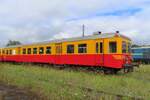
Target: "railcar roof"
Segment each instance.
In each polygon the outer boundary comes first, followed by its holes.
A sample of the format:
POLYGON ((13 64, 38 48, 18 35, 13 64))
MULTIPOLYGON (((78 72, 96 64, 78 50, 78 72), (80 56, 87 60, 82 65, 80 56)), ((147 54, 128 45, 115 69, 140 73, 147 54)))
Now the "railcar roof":
POLYGON ((41 44, 55 43, 68 42, 77 41, 84 40, 93 39, 106 38, 110 38, 115 36, 116 34, 120 37, 127 38, 125 39, 131 40, 131 39, 119 33, 101 33, 103 34, 91 35, 90 35, 82 37, 77 37, 69 38, 59 39, 47 41, 39 42, 28 44, 26 44, 14 46, 4 47, 7 48, 11 48, 16 47, 27 46, 41 44))
POLYGON ((150 49, 150 48, 149 44, 148 46, 146 46, 134 47, 131 49, 150 49))

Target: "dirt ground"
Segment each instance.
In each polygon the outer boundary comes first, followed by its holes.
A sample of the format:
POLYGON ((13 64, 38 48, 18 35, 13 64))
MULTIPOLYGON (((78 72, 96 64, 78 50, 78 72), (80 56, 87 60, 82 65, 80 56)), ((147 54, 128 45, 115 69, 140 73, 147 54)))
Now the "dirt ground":
POLYGON ((32 93, 32 92, 25 89, 20 89, 14 86, 11 86, 0 83, 0 100, 41 100, 41 98, 39 96, 34 93, 32 93))

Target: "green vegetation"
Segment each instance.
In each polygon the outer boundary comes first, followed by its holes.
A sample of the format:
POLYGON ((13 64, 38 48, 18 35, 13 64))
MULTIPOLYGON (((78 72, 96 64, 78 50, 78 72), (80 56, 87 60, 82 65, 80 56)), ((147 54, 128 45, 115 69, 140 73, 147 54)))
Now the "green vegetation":
MULTIPOLYGON (((117 75, 107 75, 97 74, 90 72, 86 73, 86 72, 75 71, 59 70, 51 68, 44 68, 38 67, 35 65, 20 65, 6 64, 0 63, 0 81, 8 84, 17 86, 21 88, 26 88, 31 90, 39 94, 39 95, 43 95, 46 99, 71 99, 75 100, 82 99, 96 99, 111 100, 115 98, 116 99, 117 97, 111 94, 113 94, 122 95, 136 97, 141 97, 145 99, 146 100, 150 99, 150 65, 144 65, 137 69, 132 73, 124 74, 121 73, 117 75), (106 93, 99 93, 96 91, 102 91, 106 93), (93 89, 92 91, 84 88, 89 88, 93 89)), ((128 97, 124 97, 121 99, 126 100, 131 99, 128 97)))
POLYGON ((21 45, 21 42, 13 40, 9 40, 7 44, 6 43, 6 47, 11 46, 17 45, 21 45))

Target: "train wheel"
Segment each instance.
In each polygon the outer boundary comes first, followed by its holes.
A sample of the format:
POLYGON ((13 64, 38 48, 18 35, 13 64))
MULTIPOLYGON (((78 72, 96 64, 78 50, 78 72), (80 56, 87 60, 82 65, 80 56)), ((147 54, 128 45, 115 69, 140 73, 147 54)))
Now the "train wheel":
POLYGON ((111 74, 111 71, 109 70, 103 70, 104 74, 111 74))
POLYGON ((118 74, 116 73, 120 70, 116 69, 104 68, 103 70, 104 74, 118 74))
POLYGON ((134 70, 134 68, 132 67, 130 68, 124 68, 124 73, 127 73, 135 71, 134 70))
POLYGON ((130 71, 126 68, 124 68, 124 73, 128 73, 130 71))
POLYGON ((116 74, 118 73, 119 69, 114 69, 113 73, 116 74))

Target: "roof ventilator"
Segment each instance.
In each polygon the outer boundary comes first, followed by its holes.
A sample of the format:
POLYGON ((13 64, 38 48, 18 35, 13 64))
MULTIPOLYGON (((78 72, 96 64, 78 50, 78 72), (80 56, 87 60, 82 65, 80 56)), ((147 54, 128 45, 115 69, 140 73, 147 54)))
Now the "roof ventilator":
POLYGON ((100 31, 96 31, 98 32, 94 32, 93 35, 101 35, 103 33, 100 31))

